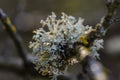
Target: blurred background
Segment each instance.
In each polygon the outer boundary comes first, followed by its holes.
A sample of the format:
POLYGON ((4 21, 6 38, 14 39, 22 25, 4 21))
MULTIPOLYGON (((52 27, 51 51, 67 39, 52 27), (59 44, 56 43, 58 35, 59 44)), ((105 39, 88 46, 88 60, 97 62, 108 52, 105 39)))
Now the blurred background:
MULTIPOLYGON (((61 14, 61 12, 65 12, 66 14, 74 16, 77 18, 80 16, 81 17, 85 18, 85 20, 84 24, 93 26, 97 24, 103 16, 105 16, 107 10, 106 9, 105 0, 0 0, 0 8, 2 8, 6 14, 10 17, 12 21, 15 25, 16 26, 19 33, 22 37, 24 45, 24 46, 27 50, 31 52, 32 51, 28 49, 29 41, 31 41, 33 33, 31 32, 35 29, 39 28, 40 26, 40 20, 43 19, 44 19, 53 12, 55 12, 59 17, 61 14)), ((110 76, 110 80, 120 80, 120 22, 115 22, 117 23, 112 24, 105 37, 104 38, 105 42, 104 49, 102 49, 99 51, 101 59, 102 60, 100 60, 107 69, 107 72, 108 70, 110 76)), ((9 61, 14 58, 17 59, 19 59, 19 63, 20 65, 21 61, 18 55, 15 47, 13 42, 9 36, 2 28, 2 24, 0 21, 0 63, 2 59, 3 60, 4 60, 6 64, 9 61)), ((0 80, 23 80, 23 78, 10 71, 0 69, 0 80)), ((117 11, 115 16, 113 17, 115 18, 120 17, 120 7, 117 11)), ((43 79, 38 79, 41 80, 43 79)))

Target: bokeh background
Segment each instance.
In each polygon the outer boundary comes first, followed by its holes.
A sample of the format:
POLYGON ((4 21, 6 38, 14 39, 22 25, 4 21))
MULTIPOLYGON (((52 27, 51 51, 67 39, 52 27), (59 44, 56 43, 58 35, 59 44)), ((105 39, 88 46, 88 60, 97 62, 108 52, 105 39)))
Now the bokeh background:
MULTIPOLYGON (((84 24, 93 26, 97 24, 103 16, 105 16, 107 10, 106 9, 105 0, 0 0, 0 8, 2 8, 6 14, 10 17, 12 21, 15 25, 16 26, 19 33, 22 37, 24 45, 24 46, 27 50, 31 52, 32 51, 28 49, 29 41, 31 41, 32 35, 32 31, 40 27, 40 20, 43 19, 44 19, 53 12, 55 12, 59 17, 61 14, 61 12, 64 12, 68 14, 68 15, 72 15, 78 18, 79 16, 85 18, 85 20, 84 24)), ((100 52, 101 61, 106 68, 109 73, 110 77, 110 80, 120 80, 120 22, 115 22, 117 23, 112 24, 105 37, 104 38, 105 42, 104 49, 102 49, 98 52, 100 52)), ((0 23, 0 61, 1 59, 3 60, 4 59, 6 63, 13 58, 15 58, 19 59, 16 49, 13 42, 7 33, 3 30, 2 26, 3 26, 1 22, 0 23)), ((0 80, 23 80, 23 78, 19 76, 12 72, 0 69, 0 80)), ((115 18, 120 17, 120 7, 117 11, 115 16, 113 17, 115 18)))

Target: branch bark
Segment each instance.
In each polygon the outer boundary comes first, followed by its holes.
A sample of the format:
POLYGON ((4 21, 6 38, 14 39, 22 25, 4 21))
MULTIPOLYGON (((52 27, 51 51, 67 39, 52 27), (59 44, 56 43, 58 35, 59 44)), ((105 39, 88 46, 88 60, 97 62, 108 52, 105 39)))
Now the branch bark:
POLYGON ((106 31, 110 28, 111 22, 116 11, 119 7, 120 6, 120 2, 117 0, 106 0, 106 4, 107 10, 106 16, 102 18, 98 24, 95 24, 97 25, 93 28, 96 30, 90 32, 90 33, 87 34, 86 39, 88 40, 89 44, 87 45, 88 47, 92 45, 94 40, 98 38, 103 38, 105 35, 106 31))

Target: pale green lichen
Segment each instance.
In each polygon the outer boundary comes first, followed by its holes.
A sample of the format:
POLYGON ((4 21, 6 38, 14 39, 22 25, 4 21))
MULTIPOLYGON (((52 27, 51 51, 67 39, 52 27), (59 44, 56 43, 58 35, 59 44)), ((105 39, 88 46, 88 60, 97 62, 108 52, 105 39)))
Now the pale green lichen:
MULTIPOLYGON (((36 34, 33 37, 34 42, 30 42, 30 43, 29 47, 32 48, 34 55, 35 53, 36 59, 35 58, 34 62, 36 65, 36 69, 43 75, 57 75, 62 74, 66 66, 70 64, 74 64, 79 62, 80 54, 79 56, 75 56, 79 53, 76 53, 74 43, 78 42, 78 41, 82 42, 86 44, 88 44, 88 43, 83 37, 91 31, 93 30, 92 26, 84 26, 83 23, 84 19, 80 18, 79 17, 77 21, 75 18, 76 17, 66 15, 65 13, 62 13, 62 15, 60 19, 56 19, 56 17, 55 13, 52 13, 52 15, 48 16, 46 20, 41 20, 42 28, 40 28, 32 32, 36 34), (48 31, 45 31, 44 29, 47 25, 48 31)), ((101 39, 99 40, 95 39, 93 45, 89 48, 91 53, 94 56, 98 56, 97 50, 98 50, 103 47, 103 40, 101 39)))

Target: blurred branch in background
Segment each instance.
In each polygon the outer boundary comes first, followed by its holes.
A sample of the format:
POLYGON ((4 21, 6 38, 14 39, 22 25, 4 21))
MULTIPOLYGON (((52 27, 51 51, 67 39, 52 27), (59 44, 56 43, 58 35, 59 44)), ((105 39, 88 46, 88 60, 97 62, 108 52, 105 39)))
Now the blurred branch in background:
POLYGON ((0 8, 0 18, 2 22, 4 25, 4 27, 5 29, 13 40, 15 44, 19 54, 22 59, 23 59, 24 63, 27 63, 27 58, 26 53, 22 45, 22 40, 21 42, 22 39, 21 38, 16 31, 16 29, 14 25, 12 24, 10 20, 2 10, 0 8))
POLYGON ((29 74, 33 76, 38 76, 39 75, 35 69, 34 68, 35 65, 30 61, 32 60, 29 60, 28 55, 27 57, 28 53, 24 48, 22 44, 22 40, 20 36, 17 32, 15 27, 11 22, 9 18, 2 10, 1 8, 0 11, 0 19, 4 25, 4 27, 7 32, 10 36, 14 43, 17 49, 18 53, 20 57, 23 61, 23 63, 21 67, 18 67, 17 63, 19 63, 17 61, 19 60, 15 59, 16 62, 14 62, 14 58, 11 64, 11 62, 7 63, 9 64, 2 62, 4 61, 0 62, 0 67, 4 69, 11 70, 11 71, 19 73, 21 75, 25 75, 29 74), (12 64, 16 64, 17 65, 10 65, 12 64))
POLYGON ((19 59, 13 58, 9 60, 6 61, 5 58, 1 57, 0 58, 0 70, 2 70, 14 72, 17 74, 22 75, 24 75, 24 73, 22 65, 22 61, 19 59))
POLYGON ((108 78, 108 74, 105 70, 105 67, 98 61, 92 57, 90 56, 86 56, 86 57, 83 62, 83 70, 85 73, 86 74, 89 76, 90 80, 110 80, 108 78))

